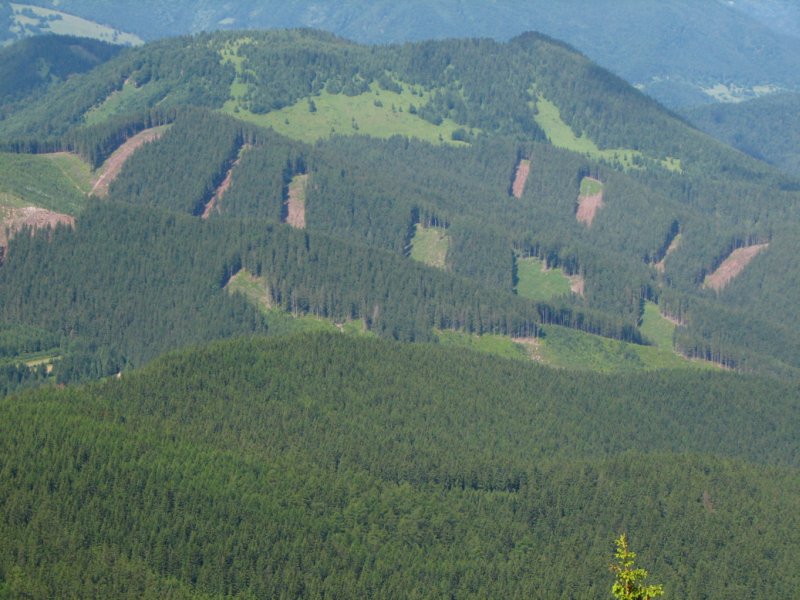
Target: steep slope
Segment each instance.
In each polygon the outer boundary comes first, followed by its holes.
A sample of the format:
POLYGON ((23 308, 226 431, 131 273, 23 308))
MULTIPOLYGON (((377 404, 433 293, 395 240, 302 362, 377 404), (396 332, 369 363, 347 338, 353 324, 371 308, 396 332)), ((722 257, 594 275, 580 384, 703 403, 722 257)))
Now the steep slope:
POLYGON ((47 390, 1 401, 0 472, 1 535, 8 541, 0 555, 0 589, 13 595, 142 596, 163 594, 206 597, 249 596, 430 597, 432 593, 464 597, 603 596, 609 586, 608 563, 613 535, 627 529, 653 575, 674 597, 745 598, 753 588, 771 596, 797 586, 798 496, 796 387, 724 374, 609 378, 561 373, 467 353, 349 338, 336 334, 273 340, 238 341, 165 358, 141 372, 89 387, 47 390))
MULTIPOLYGON (((332 4, 313 0, 294 2, 244 2, 221 4, 203 0, 184 0, 167 4, 154 0, 123 5, 92 0, 59 0, 59 9, 134 31, 147 39, 211 30, 262 27, 315 27, 366 43, 402 42, 436 38, 487 36, 504 40, 531 29, 569 42, 595 60, 670 105, 677 106, 732 97, 750 97, 776 88, 797 89, 800 82, 794 68, 800 40, 785 34, 797 31, 783 15, 796 16, 796 10, 768 3, 673 0, 667 2, 652 0, 620 3, 616 0, 560 2, 541 0, 526 3, 523 9, 509 0, 488 3, 449 0, 396 2, 353 0, 332 4), (775 32, 780 22, 787 33, 775 32)), ((42 0, 33 3, 51 7, 53 3, 42 0)))
MULTIPOLYGON (((218 188, 230 177, 223 201, 211 219, 261 218, 276 224, 284 220, 289 186, 295 175, 309 175, 304 208, 305 230, 406 256, 417 224, 445 228, 449 239, 445 267, 452 274, 508 294, 516 288, 515 256, 535 256, 580 281, 579 292, 535 308, 541 322, 571 325, 635 341, 644 299, 659 300, 663 311, 679 318, 693 341, 682 349, 741 368, 764 368, 788 376, 799 366, 785 346, 771 349, 766 333, 755 360, 752 343, 744 343, 744 324, 730 328, 735 319, 721 317, 725 332, 692 314, 723 304, 754 313, 790 339, 800 333, 800 311, 780 298, 760 298, 757 288, 731 299, 738 285, 727 286, 718 298, 701 283, 738 247, 771 244, 737 279, 749 286, 760 276, 768 288, 797 279, 795 261, 778 271, 761 268, 792 243, 800 202, 797 182, 698 133, 637 91, 566 46, 529 33, 503 44, 487 40, 458 40, 369 48, 316 31, 225 33, 162 41, 126 52, 89 73, 76 76, 0 122, 0 136, 5 147, 18 151, 73 150, 97 166, 125 139, 149 126, 174 123, 160 139, 142 147, 125 165, 108 192, 117 201, 201 216, 218 188), (329 109, 345 114, 366 104, 404 119, 384 122, 352 117, 345 131, 319 127, 319 142, 312 146, 267 133, 260 126, 280 122, 301 139, 294 119, 328 123, 329 109), (587 228, 574 218, 583 180, 603 183, 603 205, 587 228), (537 165, 516 202, 508 199, 519 161, 537 165), (392 124, 412 125, 430 143, 393 135, 392 124), (446 122, 455 127, 447 141, 440 133, 446 122)), ((401 339, 431 339, 419 326, 436 322, 436 309, 431 307, 384 330, 401 339)), ((483 316, 474 321, 455 319, 459 327, 482 331, 483 316)), ((370 317, 366 305, 357 301, 352 317, 370 317)))

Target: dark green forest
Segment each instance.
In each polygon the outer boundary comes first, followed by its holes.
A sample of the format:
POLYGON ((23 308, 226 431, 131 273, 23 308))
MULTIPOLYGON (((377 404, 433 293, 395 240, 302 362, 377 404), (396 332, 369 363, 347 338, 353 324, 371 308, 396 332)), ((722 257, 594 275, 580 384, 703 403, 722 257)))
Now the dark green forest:
MULTIPOLYGON (((777 598, 798 587, 800 308, 795 301, 800 290, 800 180, 714 140, 562 43, 532 32, 503 43, 485 39, 364 47, 323 32, 294 30, 199 34, 96 55, 97 67, 40 83, 2 106, 0 150, 25 155, 70 152, 95 182, 116 150, 138 133, 160 126, 159 135, 128 156, 101 199, 90 194, 72 226, 20 230, 1 248, 0 281, 0 597, 194 597, 555 598, 608 597, 613 540, 625 530, 653 577, 673 598, 777 598), (554 370, 533 363, 555 324, 629 343, 626 353, 659 343, 688 358, 714 363, 715 371, 675 370, 618 375, 554 370), (520 270, 533 257, 581 285, 535 302, 520 291, 520 270), (493 333, 530 350, 513 362, 443 347, 442 333, 475 341, 493 333), (435 228, 446 242, 438 268, 415 259, 418 227, 435 228), (756 244, 762 250, 722 288, 707 283, 729 257, 756 244), (347 122, 314 139, 297 134, 299 121, 342 118, 347 122), (296 316, 370 335, 296 334, 305 321, 296 316), (427 142, 371 121, 366 106, 421 134, 427 142), (602 192, 592 220, 581 219, 587 181, 602 192), (646 309, 672 318, 657 341, 644 322, 646 309), (513 183, 521 160, 531 170, 518 198, 513 183), (251 281, 260 305, 233 284, 251 281)), ((34 66, 41 55, 16 45, 2 51, 34 66)), ((0 188, 3 219, 25 201, 0 188)), ((49 37, 40 48, 45 58, 73 42, 49 37)))
POLYGON ((45 390, 3 400, 0 442, 1 584, 11 596, 218 597, 607 597, 612 532, 627 530, 654 578, 676 597, 778 597, 797 586, 798 478, 796 441, 800 424, 796 386, 723 374, 666 373, 612 378, 568 373, 430 347, 351 338, 337 334, 231 342, 168 357, 122 379, 63 390, 45 390))

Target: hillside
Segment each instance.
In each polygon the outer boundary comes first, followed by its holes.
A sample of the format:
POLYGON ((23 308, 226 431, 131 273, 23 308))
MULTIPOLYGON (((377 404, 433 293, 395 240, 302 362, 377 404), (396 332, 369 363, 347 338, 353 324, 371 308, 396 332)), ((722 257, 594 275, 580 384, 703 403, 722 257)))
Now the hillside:
POLYGON ((669 106, 686 106, 706 102, 753 97, 778 89, 800 90, 800 83, 795 66, 800 40, 792 35, 797 9, 775 1, 764 3, 679 0, 626 2, 589 0, 555 3, 544 0, 528 1, 523 9, 510 0, 491 2, 443 0, 398 2, 354 0, 332 4, 318 1, 214 3, 207 0, 183 0, 169 3, 153 0, 123 4, 93 0, 35 0, 30 4, 57 9, 135 33, 147 40, 220 29, 298 27, 320 28, 363 43, 390 43, 459 37, 489 37, 505 41, 526 31, 538 31, 566 42, 669 106))
POLYGON ((796 177, 800 177, 800 94, 790 94, 780 94, 736 104, 705 106, 683 111, 683 115, 701 130, 755 158, 765 161, 796 177))
MULTIPOLYGON (((362 244, 401 257, 412 254, 418 225, 443 229, 448 248, 433 277, 470 282, 495 300, 477 300, 476 311, 456 319, 425 307, 426 292, 399 312, 384 310, 405 294, 377 303, 362 298, 349 306, 316 275, 303 281, 302 302, 285 305, 342 320, 361 319, 396 339, 433 339, 436 323, 473 332, 512 332, 551 322, 638 343, 644 298, 659 302, 661 311, 678 320, 677 349, 691 356, 711 359, 731 367, 792 377, 798 367, 794 341, 800 332, 800 312, 790 301, 797 263, 790 259, 798 216, 798 186, 794 180, 706 138, 612 75, 562 45, 532 33, 505 43, 469 40, 367 48, 319 32, 268 32, 226 33, 164 41, 126 51, 88 73, 70 78, 0 122, 0 140, 6 149, 21 152, 71 151, 84 157, 98 178, 104 162, 127 138, 173 123, 126 161, 108 188, 111 200, 223 221, 256 218, 275 224, 286 221, 290 182, 306 176, 303 223, 307 235, 334 239, 354 257, 362 244), (519 262, 533 256, 573 278, 572 292, 525 304, 516 295, 519 262), (770 244, 720 293, 704 288, 703 283, 737 247, 770 244), (582 197, 600 198, 590 225, 580 216, 582 197), (529 174, 518 198, 513 185, 521 161, 527 161, 529 174), (748 311, 760 324, 738 318, 748 311), (497 311, 498 293, 508 294, 497 311), (266 125, 286 134, 265 133, 266 125)), ((33 255, 18 272, 10 259, 6 277, 27 278, 26 268, 47 268, 33 255)), ((75 332, 56 312, 47 326, 75 332)), ((294 298, 300 292, 281 282, 280 298, 294 298)), ((68 268, 62 285, 75 286, 68 268)), ((19 288, 37 297, 36 284, 19 288)), ((353 272, 375 272, 358 263, 353 272)), ((18 292, 7 290, 4 307, 18 292)), ((363 279, 353 289, 370 286, 363 279)))
POLYGON ((614 533, 627 530, 652 574, 674 597, 747 598, 753 588, 772 596, 797 586, 798 479, 796 445, 800 429, 796 387, 730 375, 639 375, 613 378, 571 374, 436 348, 320 334, 276 341, 242 340, 166 357, 140 372, 88 387, 47 390, 2 400, 0 486, 2 551, 0 557, 0 590, 13 596, 220 597, 399 597, 604 597, 610 585, 607 567, 614 533))

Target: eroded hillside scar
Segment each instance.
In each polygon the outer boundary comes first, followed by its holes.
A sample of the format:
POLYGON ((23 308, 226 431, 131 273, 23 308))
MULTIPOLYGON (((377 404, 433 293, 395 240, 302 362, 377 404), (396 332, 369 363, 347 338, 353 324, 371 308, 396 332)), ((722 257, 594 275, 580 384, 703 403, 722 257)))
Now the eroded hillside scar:
POLYGON ((714 272, 706 276, 703 287, 712 289, 717 292, 721 290, 744 270, 754 257, 769 246, 768 242, 735 249, 719 266, 714 272))
POLYGON ((164 127, 158 127, 145 130, 133 136, 124 142, 120 147, 115 150, 97 171, 97 178, 90 193, 99 197, 107 197, 110 184, 119 174, 123 166, 127 160, 135 151, 145 143, 154 141, 160 138, 166 130, 164 127))
POLYGON ((306 190, 309 178, 309 174, 298 174, 293 177, 288 187, 287 198, 285 202, 286 210, 284 222, 297 229, 304 229, 306 224, 305 209, 306 190))
POLYGON ((587 226, 591 226, 596 216, 597 212, 603 205, 603 183, 597 179, 590 177, 584 177, 581 184, 581 191, 579 195, 576 213, 576 217, 577 221, 587 226))
POLYGON ((530 172, 531 160, 522 159, 517 166, 514 179, 512 186, 512 196, 520 200, 524 192, 525 186, 530 172))

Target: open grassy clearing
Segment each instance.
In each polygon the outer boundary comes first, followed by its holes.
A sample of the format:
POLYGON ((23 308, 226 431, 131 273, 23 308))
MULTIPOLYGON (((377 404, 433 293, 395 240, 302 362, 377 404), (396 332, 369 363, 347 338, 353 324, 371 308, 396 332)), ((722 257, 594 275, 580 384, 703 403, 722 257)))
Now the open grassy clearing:
MULTIPOLYGON (((600 149, 593 140, 584 135, 576 136, 570 126, 561 119, 560 112, 557 106, 541 96, 537 96, 536 103, 537 113, 534 117, 535 121, 543 130, 553 145, 582 154, 590 158, 618 165, 625 169, 638 168, 637 161, 646 157, 641 152, 630 149, 600 149)), ((671 157, 657 161, 665 168, 671 171, 678 172, 682 171, 680 161, 681 160, 671 157)))
POLYGON ((535 340, 515 340, 507 336, 487 334, 482 336, 458 331, 436 331, 439 343, 445 346, 467 349, 519 360, 533 360, 552 367, 573 370, 605 372, 609 373, 646 370, 693 368, 710 369, 717 368, 711 363, 689 360, 673 352, 671 348, 671 337, 669 348, 635 345, 559 326, 544 326, 544 336, 535 340))
POLYGON ((123 45, 140 45, 144 43, 142 39, 134 34, 128 33, 85 19, 59 11, 26 4, 10 3, 13 13, 13 24, 9 29, 16 33, 21 33, 26 30, 31 30, 46 33, 87 37, 123 45))
POLYGON ((518 295, 536 301, 547 301, 557 296, 570 294, 570 281, 560 268, 552 269, 547 269, 545 262, 535 257, 517 258, 517 271, 518 281, 516 290, 518 295))
POLYGON ((307 315, 295 316, 279 308, 274 307, 267 291, 265 279, 254 276, 245 270, 241 270, 229 280, 226 289, 229 293, 240 293, 251 303, 259 308, 267 320, 270 335, 277 335, 316 331, 333 332, 338 331, 350 335, 365 335, 370 336, 375 334, 368 331, 362 320, 349 321, 339 325, 328 319, 307 315))
POLYGON ((426 227, 418 223, 415 227, 415 233, 412 239, 411 253, 410 255, 412 259, 423 263, 433 267, 442 268, 446 268, 446 259, 449 247, 449 238, 445 229, 436 227, 426 227))
POLYGON ((104 122, 114 115, 145 110, 152 104, 163 97, 164 91, 155 84, 150 83, 137 87, 132 81, 128 80, 123 84, 122 88, 111 93, 99 104, 93 107, 84 114, 84 120, 87 125, 92 125, 104 122))
POLYGON ((466 143, 452 140, 452 133, 461 127, 452 120, 446 120, 440 125, 435 125, 410 112, 411 104, 418 107, 427 103, 427 93, 421 97, 413 94, 405 84, 401 93, 383 90, 373 83, 370 91, 357 96, 349 96, 342 94, 331 94, 326 91, 317 96, 302 99, 291 106, 264 114, 255 114, 241 106, 240 99, 246 90, 245 84, 234 82, 231 89, 231 97, 222 108, 224 112, 242 120, 266 127, 271 127, 287 137, 311 143, 335 134, 353 135, 362 134, 385 139, 397 134, 437 144, 462 145, 466 143), (311 102, 316 110, 311 110, 311 102))
POLYGON ((9 200, 8 206, 18 207, 31 205, 74 216, 81 212, 87 203, 87 192, 91 187, 91 172, 88 166, 77 156, 65 153, 46 155, 37 155, 6 153, 0 153, 0 197, 9 200))
POLYGON ((490 354, 497 356, 519 360, 529 360, 529 354, 524 346, 516 342, 508 336, 489 334, 482 335, 472 334, 460 331, 446 330, 435 330, 439 342, 442 346, 460 348, 490 354))
POLYGON ((580 187, 580 195, 587 196, 602 194, 604 189, 602 182, 596 179, 589 177, 584 177, 581 182, 580 187))
POLYGON ((610 339, 559 326, 545 326, 539 349, 543 363, 554 367, 577 370, 589 370, 603 372, 619 372, 637 370, 677 369, 682 368, 716 368, 710 363, 691 361, 673 352, 671 347, 666 349, 655 346, 642 346, 610 339))
POLYGON ((659 308, 655 303, 648 301, 645 304, 641 327, 640 328, 645 337, 658 348, 669 350, 673 349, 673 335, 676 325, 661 314, 659 308))

